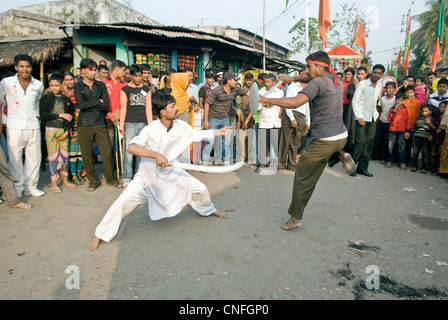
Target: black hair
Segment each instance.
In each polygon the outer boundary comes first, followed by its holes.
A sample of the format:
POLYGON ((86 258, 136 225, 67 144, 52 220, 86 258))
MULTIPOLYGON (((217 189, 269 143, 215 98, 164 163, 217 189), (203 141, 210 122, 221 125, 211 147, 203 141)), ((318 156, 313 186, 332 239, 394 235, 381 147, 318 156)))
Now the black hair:
POLYGON ((267 79, 271 79, 271 80, 275 81, 276 79, 275 75, 271 73, 269 73, 265 75, 263 80, 267 79))
POLYGON ((109 69, 106 65, 100 64, 97 69, 99 70, 97 71, 104 69, 108 71, 109 71, 109 69))
POLYGON ((80 62, 80 68, 82 69, 95 67, 98 68, 98 66, 96 62, 93 59, 89 58, 83 58, 80 62))
POLYGON ((423 83, 424 82, 424 78, 421 76, 417 76, 416 75, 415 80, 419 80, 423 83))
POLYGON ((448 79, 442 78, 444 79, 440 79, 438 82, 438 86, 440 84, 444 84, 448 85, 448 79))
POLYGON ((405 93, 398 92, 396 95, 396 99, 400 98, 404 99, 407 97, 403 94, 405 93))
POLYGON ((368 63, 368 58, 362 58, 361 63, 368 63))
POLYGON ((160 76, 160 70, 156 68, 155 68, 151 70, 151 75, 154 79, 154 77, 157 78, 160 76))
POLYGON ((171 68, 170 68, 166 70, 166 74, 169 75, 170 75, 177 72, 175 69, 171 68))
POLYGON ((109 69, 112 71, 116 68, 121 68, 126 67, 126 65, 123 61, 119 60, 114 60, 110 65, 109 69))
MULTIPOLYGON (((428 108, 430 112, 431 110, 432 112, 432 105, 430 104, 425 104, 420 107, 420 111, 424 108, 428 108)), ((445 102, 446 104, 446 101, 445 102)), ((439 104, 440 106, 440 103, 439 104)))
MULTIPOLYGON (((325 51, 316 51, 308 56, 306 59, 306 61, 311 60, 322 62, 327 64, 330 65, 331 63, 330 59, 328 55, 325 51)), ((325 72, 326 71, 330 71, 328 67, 324 67, 325 72)))
POLYGON ((373 66, 372 70, 379 69, 383 72, 381 73, 384 73, 386 69, 385 68, 382 64, 377 64, 373 66))
POLYGON ((427 77, 431 75, 435 75, 433 76, 437 77, 437 73, 435 72, 429 72, 431 73, 427 73, 427 77))
POLYGON ((53 68, 49 68, 46 72, 45 74, 48 76, 49 75, 59 73, 60 75, 60 71, 57 69, 53 68))
POLYGON ((260 80, 264 80, 264 78, 266 74, 267 73, 261 73, 259 74, 257 79, 260 80))
POLYGON ((448 70, 448 68, 446 67, 439 69, 439 72, 447 72, 448 70))
POLYGON ((404 78, 406 79, 410 79, 410 78, 414 79, 415 82, 416 77, 412 76, 413 75, 409 75, 404 78))
POLYGON ((151 69, 149 65, 147 64, 141 64, 141 67, 142 71, 150 71, 151 69))
POLYGON ((385 87, 390 86, 391 86, 395 89, 397 86, 395 82, 389 81, 391 82, 387 82, 385 85, 385 87))
POLYGON ((210 72, 214 74, 214 69, 212 68, 208 68, 204 70, 206 72, 204 73, 210 72))
POLYGON ((205 74, 205 78, 209 78, 207 79, 213 78, 214 80, 214 74, 211 72, 206 72, 205 74))
POLYGON ((153 113, 155 116, 160 118, 160 112, 166 108, 170 103, 174 103, 176 102, 175 98, 171 95, 166 94, 161 90, 157 90, 152 98, 152 105, 153 113))
POLYGON ((33 62, 31 57, 27 54, 17 54, 14 58, 14 65, 17 66, 20 60, 21 61, 28 61, 31 66, 33 62))
POLYGON ((447 107, 448 105, 448 99, 442 99, 439 103, 439 108, 442 103, 446 105, 447 107))
POLYGON ((66 75, 67 77, 67 75, 73 77, 71 78, 75 78, 74 74, 73 73, 69 71, 65 71, 65 73, 64 71, 62 75, 64 79, 66 75))
POLYGON ((356 70, 359 71, 365 71, 367 74, 368 71, 366 67, 362 66, 361 66, 356 70))
POLYGON ((348 72, 351 72, 354 76, 355 74, 355 69, 351 67, 349 67, 344 70, 344 74, 348 72))
POLYGON ((415 91, 415 87, 413 86, 407 86, 404 91, 404 92, 409 91, 415 91))
POLYGON ((52 81, 57 81, 62 84, 64 78, 63 77, 60 73, 56 73, 52 74, 49 78, 49 82, 52 81))
POLYGON ((131 76, 138 72, 142 73, 142 69, 140 65, 136 64, 133 64, 129 67, 130 73, 131 76))
POLYGON ((254 75, 250 72, 248 72, 246 73, 244 78, 247 79, 254 79, 254 75))

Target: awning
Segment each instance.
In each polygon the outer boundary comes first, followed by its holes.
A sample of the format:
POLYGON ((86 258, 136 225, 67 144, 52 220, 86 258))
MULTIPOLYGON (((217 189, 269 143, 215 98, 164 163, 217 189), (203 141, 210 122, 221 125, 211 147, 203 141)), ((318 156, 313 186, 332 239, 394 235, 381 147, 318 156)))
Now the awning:
POLYGON ((0 41, 0 67, 7 67, 13 65, 15 56, 20 53, 25 53, 31 56, 32 60, 36 63, 45 62, 51 59, 56 59, 61 50, 67 43, 66 38, 57 37, 59 38, 41 38, 9 39, 0 41))

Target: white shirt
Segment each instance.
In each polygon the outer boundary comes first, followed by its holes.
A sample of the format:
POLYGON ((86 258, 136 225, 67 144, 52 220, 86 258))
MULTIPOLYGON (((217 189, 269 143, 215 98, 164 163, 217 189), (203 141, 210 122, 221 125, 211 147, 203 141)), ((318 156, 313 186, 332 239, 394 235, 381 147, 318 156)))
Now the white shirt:
MULTIPOLYGON (((259 128, 269 129, 272 128, 281 128, 281 119, 279 115, 281 108, 275 105, 269 108, 265 107, 264 108, 260 102, 259 107, 259 128)), ((283 98, 284 94, 282 90, 277 88, 266 97, 269 98, 283 98)), ((263 96, 268 90, 266 88, 262 88, 258 93, 263 96)))
POLYGON ((39 110, 39 101, 43 94, 44 88, 42 82, 32 77, 31 78, 32 80, 25 92, 19 82, 17 75, 3 79, 0 83, 0 98, 4 103, 6 98, 8 106, 8 113, 6 123, 8 128, 13 129, 18 129, 22 130, 27 129, 40 129, 39 110))
MULTIPOLYGON (((150 158, 142 157, 136 176, 140 176, 145 182, 145 190, 148 197, 148 204, 150 219, 155 220, 175 216, 192 200, 191 181, 191 176, 186 171, 176 168, 162 168, 157 165, 155 160, 150 158)), ((206 140, 213 143, 214 139, 214 130, 195 130, 187 123, 181 120, 174 120, 171 128, 169 131, 158 119, 145 126, 138 136, 133 138, 129 144, 135 144, 148 150, 157 152, 165 156, 169 162, 176 162, 178 157, 191 143, 206 140)))
MULTIPOLYGON (((301 106, 295 109, 286 109, 286 114, 290 119, 291 121, 295 119, 293 115, 293 111, 296 111, 302 113, 305 117, 305 119, 306 125, 310 126, 310 116, 309 103, 306 103, 301 106)), ((293 82, 288 86, 287 91, 286 97, 294 97, 303 89, 299 82, 293 82)))
POLYGON ((352 105, 354 113, 355 120, 363 119, 367 122, 371 122, 376 121, 379 115, 376 107, 377 107, 378 98, 382 87, 378 81, 374 87, 370 79, 361 81, 357 86, 352 100, 352 105))

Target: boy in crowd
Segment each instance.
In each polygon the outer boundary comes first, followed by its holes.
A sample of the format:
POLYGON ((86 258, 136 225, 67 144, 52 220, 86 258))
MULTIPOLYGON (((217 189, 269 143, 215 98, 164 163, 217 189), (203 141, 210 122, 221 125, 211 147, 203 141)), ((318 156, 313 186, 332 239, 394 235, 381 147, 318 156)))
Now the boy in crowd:
POLYGON ((381 97, 378 104, 378 107, 380 115, 378 120, 377 127, 375 135, 374 145, 372 155, 372 159, 381 160, 382 165, 386 163, 388 159, 388 145, 389 133, 390 121, 388 120, 389 110, 395 106, 395 102, 396 98, 394 92, 396 88, 395 82, 388 82, 385 87, 386 89, 386 96, 381 97))
POLYGON ((441 100, 448 99, 448 79, 439 79, 437 86, 437 90, 432 94, 430 96, 427 103, 432 105, 432 116, 434 117, 440 113, 439 106, 438 106, 441 100))
MULTIPOLYGON (((150 88, 142 83, 142 71, 139 65, 130 65, 130 72, 132 79, 131 83, 121 89, 120 96, 120 119, 119 128, 120 132, 124 137, 124 145, 127 146, 132 139, 138 135, 144 127, 152 121, 152 109, 150 88)), ((127 151, 125 147, 123 166, 122 182, 125 188, 133 178, 134 155, 127 151)), ((140 158, 136 156, 135 167, 137 172, 140 158)))
MULTIPOLYGON (((404 91, 405 97, 404 105, 409 109, 410 115, 410 120, 411 126, 414 124, 416 120, 419 115, 421 106, 419 101, 415 99, 415 87, 410 85, 408 85, 404 91)), ((412 162, 412 139, 406 139, 406 163, 409 163, 408 164, 412 162)))
POLYGON ((411 171, 416 172, 418 168, 418 160, 421 150, 422 156, 422 165, 420 169, 420 173, 425 174, 427 173, 428 158, 430 142, 433 138, 435 128, 434 120, 430 116, 430 105, 423 105, 420 109, 421 117, 418 117, 410 131, 405 133, 404 138, 408 139, 413 135, 413 143, 412 166, 411 171))
POLYGON ((409 109, 404 105, 405 97, 402 93, 397 93, 395 106, 389 110, 388 119, 390 121, 389 136, 388 147, 389 155, 389 159, 385 167, 390 168, 394 162, 395 149, 397 149, 399 164, 401 170, 406 170, 405 138, 404 136, 405 132, 411 128, 410 115, 409 109))

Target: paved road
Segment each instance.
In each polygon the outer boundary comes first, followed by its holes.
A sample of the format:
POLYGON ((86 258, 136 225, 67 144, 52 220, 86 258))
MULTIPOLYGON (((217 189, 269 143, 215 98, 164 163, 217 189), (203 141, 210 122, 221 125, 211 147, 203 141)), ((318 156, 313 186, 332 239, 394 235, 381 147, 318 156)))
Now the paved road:
POLYGON ((229 219, 223 220, 213 217, 201 217, 188 207, 176 217, 159 221, 149 221, 147 214, 147 205, 141 205, 125 220, 117 237, 109 244, 103 243, 95 253, 85 248, 95 228, 107 209, 121 191, 110 186, 103 186, 93 193, 86 191, 87 185, 57 195, 48 191, 48 170, 42 173, 41 187, 49 192, 44 197, 28 199, 33 205, 32 211, 23 211, 0 205, 0 255, 0 299, 64 299, 184 300, 284 300, 307 299, 327 300, 382 299, 448 299, 448 182, 439 178, 382 166, 374 160, 370 166, 373 177, 349 177, 340 164, 326 169, 306 210, 302 227, 291 231, 282 231, 279 226, 288 219, 287 211, 292 191, 293 174, 286 172, 262 176, 245 166, 236 172, 226 174, 192 173, 207 185, 217 208, 227 213, 229 219), (79 282, 81 287, 68 290, 79 282), (75 274, 81 275, 78 282, 75 274))

